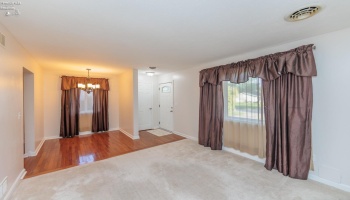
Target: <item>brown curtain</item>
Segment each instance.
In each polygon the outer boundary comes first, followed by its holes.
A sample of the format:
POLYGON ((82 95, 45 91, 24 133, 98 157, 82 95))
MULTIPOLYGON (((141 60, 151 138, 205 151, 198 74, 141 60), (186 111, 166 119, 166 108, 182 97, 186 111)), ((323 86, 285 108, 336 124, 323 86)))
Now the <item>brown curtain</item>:
POLYGON ((91 78, 87 79, 87 77, 80 77, 66 76, 62 76, 61 89, 62 90, 68 90, 72 88, 77 88, 79 82, 84 84, 88 82, 94 84, 99 84, 101 90, 109 90, 109 84, 108 79, 102 78, 91 78))
POLYGON ((109 127, 108 110, 108 90, 102 90, 98 89, 93 91, 93 105, 92 124, 92 132, 107 131, 108 131, 109 127))
MULTIPOLYGON (((202 70, 200 73, 200 100, 199 133, 199 143, 205 146, 209 146, 213 149, 222 149, 222 141, 223 111, 224 107, 222 89, 222 81, 229 81, 233 83, 242 83, 248 81, 249 77, 260 77, 264 82, 263 92, 265 96, 266 82, 273 82, 268 84, 275 84, 275 80, 287 75, 297 77, 309 77, 311 82, 311 76, 316 76, 316 67, 312 49, 312 44, 299 47, 285 52, 281 52, 253 59, 202 70)), ((291 114, 284 112, 279 109, 272 113, 273 118, 276 122, 269 126, 270 120, 266 118, 266 128, 267 145, 274 145, 279 146, 286 151, 283 151, 283 158, 286 162, 281 163, 288 165, 285 175, 287 174, 294 178, 306 179, 311 163, 304 160, 310 160, 310 155, 307 150, 311 148, 311 140, 308 139, 309 129, 311 125, 312 89, 312 85, 303 81, 295 85, 289 85, 288 89, 298 90, 298 92, 294 92, 287 91, 292 94, 289 98, 293 99, 306 98, 311 102, 307 107, 295 107, 295 109, 289 109, 291 114), (271 143, 272 138, 277 138, 278 131, 274 131, 276 124, 283 126, 289 125, 287 127, 283 127, 284 133, 288 138, 285 143, 271 143), (304 90, 306 87, 311 92, 311 96, 306 96, 299 90, 304 90), (281 125, 279 116, 286 115, 286 124, 281 125), (310 109, 307 118, 304 119, 301 113, 306 113, 305 109, 310 109), (295 174, 294 170, 304 170, 295 174), (289 152, 288 150, 297 150, 293 153, 289 152), (296 135, 294 134, 298 131, 301 131, 296 135), (303 166, 302 168, 293 168, 303 166), (292 145, 292 148, 287 147, 292 145), (294 155, 294 158, 289 158, 294 155)), ((280 162, 280 159, 269 158, 273 155, 277 156, 276 148, 272 148, 271 153, 267 152, 267 161, 271 159, 271 163, 266 162, 267 170, 277 166, 276 162, 280 162)), ((264 103, 268 108, 275 107, 275 102, 273 100, 264 103)), ((283 104, 289 106, 286 95, 281 95, 280 101, 287 102, 283 104)), ((276 85, 270 85, 277 90, 281 89, 276 85)))
POLYGON ((97 91, 98 97, 94 97, 93 113, 97 112, 97 117, 95 121, 93 116, 92 131, 95 132, 104 130, 108 130, 108 96, 109 84, 108 79, 102 78, 90 78, 89 80, 85 77, 62 76, 61 87, 62 92, 61 101, 61 116, 60 137, 73 137, 79 134, 79 119, 80 97, 80 89, 77 89, 78 83, 85 83, 88 81, 93 84, 100 84, 100 89, 93 91, 97 91), (95 106, 95 101, 101 102, 95 106), (94 122, 99 126, 94 127, 94 122))
POLYGON ((71 88, 73 89, 66 90, 62 90, 61 103, 61 117, 60 132, 60 136, 65 138, 68 137, 74 137, 75 135, 79 135, 79 122, 80 94, 80 90, 76 88, 71 88))
POLYGON ((301 77, 289 73, 281 76, 275 80, 271 81, 264 81, 263 86, 265 107, 266 127, 267 132, 266 149, 266 160, 265 167, 269 170, 275 168, 280 172, 291 177, 301 179, 307 179, 310 167, 311 151, 311 126, 312 104, 312 77, 301 77))
POLYGON ((223 99, 222 84, 215 85, 207 84, 201 87, 200 93, 199 124, 199 144, 203 145, 206 147, 211 147, 212 150, 222 150, 222 133, 224 117, 223 113, 224 109, 223 110, 224 104, 223 99))

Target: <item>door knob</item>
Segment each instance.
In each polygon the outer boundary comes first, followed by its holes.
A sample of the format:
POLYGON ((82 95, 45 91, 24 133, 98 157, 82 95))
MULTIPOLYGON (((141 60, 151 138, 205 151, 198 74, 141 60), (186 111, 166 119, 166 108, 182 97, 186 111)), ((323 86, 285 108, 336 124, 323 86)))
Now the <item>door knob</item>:
POLYGON ((152 110, 152 108, 148 108, 151 110, 152 110))
POLYGON ((169 112, 174 112, 172 110, 169 112))

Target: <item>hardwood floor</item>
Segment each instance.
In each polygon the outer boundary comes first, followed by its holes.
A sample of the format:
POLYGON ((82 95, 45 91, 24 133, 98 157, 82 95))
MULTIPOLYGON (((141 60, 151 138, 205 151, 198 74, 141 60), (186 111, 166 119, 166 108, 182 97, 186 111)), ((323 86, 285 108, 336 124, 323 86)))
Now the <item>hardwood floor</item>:
POLYGON ((144 131, 140 131, 140 139, 136 140, 131 139, 119 131, 111 131, 109 132, 99 133, 71 138, 54 139, 45 141, 37 156, 33 157, 24 158, 24 166, 27 172, 25 178, 31 177, 75 166, 81 165, 131 152, 151 147, 176 141, 184 139, 184 137, 172 134, 159 137, 144 131))

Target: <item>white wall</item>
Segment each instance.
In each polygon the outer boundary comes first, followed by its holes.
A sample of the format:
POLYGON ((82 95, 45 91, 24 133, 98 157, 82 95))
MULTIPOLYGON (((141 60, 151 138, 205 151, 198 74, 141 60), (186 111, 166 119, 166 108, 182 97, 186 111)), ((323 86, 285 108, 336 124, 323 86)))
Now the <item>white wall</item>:
POLYGON ((318 76, 313 78, 314 97, 313 118, 312 125, 313 151, 315 170, 311 175, 315 179, 350 191, 350 161, 349 157, 350 151, 350 138, 348 122, 350 109, 350 105, 348 102, 350 98, 350 93, 347 89, 349 85, 347 80, 350 74, 350 70, 348 58, 350 54, 350 29, 345 29, 339 31, 305 39, 298 41, 255 51, 209 63, 204 64, 200 67, 183 70, 170 74, 159 77, 159 82, 174 80, 174 101, 175 105, 174 120, 174 130, 190 137, 198 138, 199 79, 199 71, 202 69, 253 58, 291 49, 306 44, 314 43, 318 48, 314 51, 317 66, 318 76))
POLYGON ((137 90, 138 82, 138 75, 137 70, 130 69, 119 75, 118 74, 119 97, 119 127, 122 132, 128 136, 133 139, 139 139, 138 126, 138 88, 137 90))
POLYGON ((34 73, 34 112, 35 148, 38 146, 43 137, 43 132, 42 83, 42 72, 40 68, 25 50, 0 23, 0 32, 6 36, 6 47, 0 47, 0 58, 1 62, 0 67, 0 91, 1 95, 0 100, 0 108, 1 112, 0 117, 0 125, 1 129, 0 134, 0 182, 6 177, 8 177, 8 191, 14 185, 15 181, 23 171, 23 155, 24 151, 23 146, 23 120, 22 116, 23 110, 23 66, 34 73))
POLYGON ((158 80, 160 84, 173 81, 174 108, 173 109, 174 129, 174 133, 193 139, 197 139, 198 137, 199 101, 199 68, 192 68, 183 70, 173 73, 160 76, 158 80))
POLYGON ((119 130, 119 93, 118 89, 119 89, 117 76, 114 76, 109 78, 109 84, 110 88, 109 95, 109 130, 119 130))
MULTIPOLYGON (((46 139, 59 138, 60 128, 61 106, 61 75, 73 76, 77 76, 84 77, 88 74, 84 71, 80 73, 73 73, 61 71, 56 71, 44 70, 44 131, 46 139)), ((109 92, 109 124, 110 130, 114 130, 119 129, 119 117, 118 90, 118 86, 117 75, 112 76, 108 75, 99 74, 92 77, 101 78, 99 77, 109 78, 110 91, 109 92)))

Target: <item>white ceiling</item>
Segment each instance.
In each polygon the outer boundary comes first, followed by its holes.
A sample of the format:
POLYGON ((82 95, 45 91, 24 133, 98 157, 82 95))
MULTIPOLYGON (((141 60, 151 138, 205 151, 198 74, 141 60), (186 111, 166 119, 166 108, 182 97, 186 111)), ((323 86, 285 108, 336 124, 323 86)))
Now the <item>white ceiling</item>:
POLYGON ((118 73, 121 69, 130 68, 145 69, 149 66, 156 66, 158 71, 167 72, 189 67, 262 48, 289 42, 324 33, 350 27, 350 0, 322 0, 318 1, 292 0, 266 0, 262 1, 254 0, 169 0, 165 1, 157 0, 76 0, 72 1, 60 0, 26 0, 18 7, 21 15, 4 17, 5 11, 0 11, 0 20, 37 61, 43 67, 52 69, 73 70, 81 71, 88 67, 100 73, 118 73), (294 23, 285 21, 284 17, 297 9, 309 5, 320 5, 324 7, 320 13, 309 19, 294 23))

